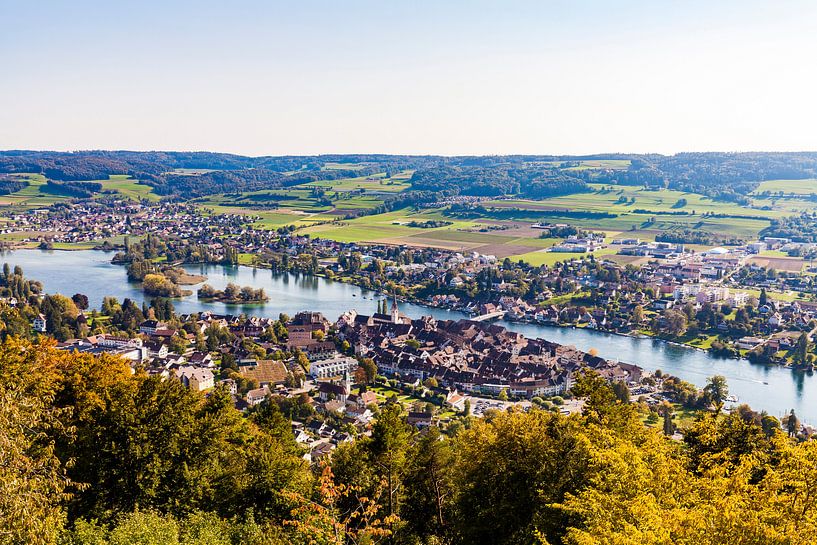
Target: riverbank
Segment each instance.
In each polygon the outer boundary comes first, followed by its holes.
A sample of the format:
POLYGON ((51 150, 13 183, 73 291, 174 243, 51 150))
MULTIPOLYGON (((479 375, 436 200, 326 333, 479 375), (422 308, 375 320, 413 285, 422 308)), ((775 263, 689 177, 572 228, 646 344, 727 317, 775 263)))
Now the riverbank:
MULTIPOLYGON (((748 361, 719 359, 708 353, 656 339, 616 334, 593 329, 551 326, 503 321, 500 325, 531 338, 540 338, 563 345, 571 345, 585 352, 596 350, 600 357, 638 365, 651 373, 658 369, 702 388, 712 375, 724 375, 728 380, 730 391, 741 402, 780 418, 793 408, 803 422, 817 422, 817 408, 812 401, 817 398, 817 376, 794 369, 752 363, 748 361)), ((172 301, 178 314, 205 312, 217 314, 236 314, 242 312, 253 315, 276 318, 282 313, 292 316, 303 310, 320 311, 332 319, 353 308, 362 314, 373 314, 384 294, 327 278, 246 267, 196 264, 183 267, 189 274, 204 274, 215 288, 222 289, 229 283, 263 288, 270 298, 267 303, 236 305, 202 301, 193 296, 172 301)), ((42 281, 47 293, 60 293, 69 297, 78 291, 88 297, 90 308, 99 308, 104 298, 110 296, 122 301, 127 297, 139 304, 151 302, 142 292, 138 283, 128 281, 125 267, 110 264, 111 254, 93 250, 64 252, 32 249, 6 253, 5 259, 11 266, 20 265, 27 277, 42 281)), ((430 315, 439 320, 467 318, 462 312, 417 305, 407 301, 400 304, 400 310, 412 318, 430 315)))

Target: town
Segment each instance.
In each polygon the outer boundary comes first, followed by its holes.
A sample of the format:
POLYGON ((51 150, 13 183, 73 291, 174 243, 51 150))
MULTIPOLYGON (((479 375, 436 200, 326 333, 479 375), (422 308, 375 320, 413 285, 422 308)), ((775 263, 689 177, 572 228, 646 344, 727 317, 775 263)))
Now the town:
POLYGON ((437 248, 339 242, 303 234, 290 228, 271 230, 255 225, 253 216, 205 213, 192 205, 139 203, 113 199, 103 204, 95 201, 58 204, 10 216, 4 231, 26 235, 20 242, 46 247, 98 240, 106 236, 124 237, 124 244, 94 243, 97 249, 117 251, 114 261, 142 271, 134 280, 142 280, 146 272, 155 273, 161 287, 154 295, 178 295, 182 291, 162 276, 162 267, 201 262, 243 264, 280 271, 297 271, 351 283, 426 306, 464 311, 477 320, 503 318, 507 320, 561 326, 585 327, 624 334, 655 336, 730 357, 745 356, 755 361, 810 368, 815 360, 812 335, 816 325, 812 267, 801 273, 794 257, 765 257, 762 253, 796 256, 812 255, 814 244, 769 235, 742 245, 693 250, 678 242, 651 242, 623 236, 605 237, 603 233, 577 231, 566 224, 533 224, 545 236, 565 236, 551 251, 575 256, 547 267, 490 255, 437 248), (623 264, 598 253, 608 247, 634 264, 623 264))

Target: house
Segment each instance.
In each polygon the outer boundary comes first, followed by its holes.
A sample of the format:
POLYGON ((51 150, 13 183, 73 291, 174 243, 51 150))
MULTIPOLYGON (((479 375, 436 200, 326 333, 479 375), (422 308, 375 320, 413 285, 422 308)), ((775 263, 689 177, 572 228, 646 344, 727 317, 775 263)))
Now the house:
POLYGON ((318 389, 321 401, 326 402, 332 400, 336 400, 340 401, 345 405, 348 395, 348 390, 345 384, 340 384, 332 382, 321 382, 318 389))
POLYGON ((445 404, 453 409, 459 411, 463 411, 466 399, 466 397, 458 392, 454 389, 455 390, 449 390, 448 395, 447 393, 445 404))
POLYGON ((149 356, 155 358, 159 358, 163 359, 167 357, 169 351, 166 343, 162 341, 157 341, 151 340, 144 344, 148 351, 149 356))
POLYGON ((270 389, 266 386, 256 389, 250 390, 246 396, 247 403, 251 406, 255 406, 263 402, 270 393, 270 389))
POLYGON ((409 425, 412 425, 419 429, 427 428, 432 425, 433 413, 427 412, 409 411, 406 420, 409 425))
POLYGON ((377 397, 374 391, 366 391, 358 394, 352 394, 348 396, 347 401, 348 404, 353 405, 360 409, 364 409, 369 406, 374 404, 375 406, 377 403, 377 397))
POLYGON ((769 326, 773 328, 777 328, 782 326, 786 322, 779 313, 775 312, 769 317, 768 322, 769 326))
POLYGON ((345 401, 341 401, 340 399, 330 399, 323 404, 321 408, 324 413, 331 414, 341 414, 345 412, 346 406, 345 401))
POLYGON ((741 338, 736 341, 736 345, 739 349, 746 350, 750 350, 763 343, 763 339, 760 338, 747 336, 741 338))
POLYGON ((32 325, 34 330, 41 333, 45 333, 47 330, 47 319, 43 314, 39 314, 33 321, 32 325))
POLYGON ((149 319, 142 322, 139 327, 139 333, 147 335, 154 335, 158 329, 165 329, 166 325, 154 319, 149 319))
POLYGON ((185 386, 194 391, 202 391, 212 389, 214 385, 214 375, 210 370, 206 369, 198 368, 191 366, 183 366, 176 370, 176 377, 180 379, 185 386))
POLYGON ((234 379, 226 378, 228 379, 223 379, 218 382, 223 387, 232 395, 236 395, 238 392, 238 385, 234 379))
POLYGON ((324 458, 330 456, 333 449, 335 449, 335 445, 330 442, 326 442, 328 443, 323 443, 317 446, 312 450, 310 454, 310 458, 312 462, 317 462, 324 458))

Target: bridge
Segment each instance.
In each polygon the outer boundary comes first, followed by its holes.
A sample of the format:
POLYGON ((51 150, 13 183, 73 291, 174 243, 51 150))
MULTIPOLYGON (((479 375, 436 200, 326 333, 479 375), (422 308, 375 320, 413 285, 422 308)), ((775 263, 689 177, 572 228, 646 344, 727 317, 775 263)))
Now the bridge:
POLYGON ((502 318, 506 315, 506 311, 501 310, 490 313, 480 315, 470 318, 473 321, 479 322, 502 318))

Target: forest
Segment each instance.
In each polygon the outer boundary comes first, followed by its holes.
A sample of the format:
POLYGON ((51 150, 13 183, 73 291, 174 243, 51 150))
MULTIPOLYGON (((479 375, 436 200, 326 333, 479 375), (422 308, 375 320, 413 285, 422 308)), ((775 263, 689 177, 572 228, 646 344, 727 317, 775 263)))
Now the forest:
POLYGON ((109 175, 129 175, 150 184, 159 195, 176 195, 187 198, 219 193, 287 187, 317 180, 328 180, 408 170, 414 171, 411 181, 414 190, 446 191, 478 196, 516 195, 537 198, 587 191, 586 183, 664 187, 698 193, 741 204, 762 180, 817 178, 817 152, 779 153, 762 152, 740 153, 683 153, 672 155, 603 154, 583 156, 525 155, 501 156, 468 156, 344 155, 248 157, 222 153, 192 152, 83 151, 79 152, 1 151, 0 156, 0 174, 17 173, 43 174, 49 179, 63 182, 107 179, 109 175), (621 161, 621 167, 583 167, 583 161, 621 161))
POLYGON ((132 372, 123 360, 55 350, 51 341, 32 344, 9 335, 0 347, 0 524, 3 543, 87 545, 270 544, 483 544, 512 545, 777 544, 798 545, 812 543, 817 526, 817 441, 802 441, 792 434, 796 428, 743 406, 726 415, 719 410, 701 412, 680 442, 668 438, 669 431, 643 425, 636 407, 592 372, 578 377, 572 393, 587 400, 582 413, 568 416, 539 409, 488 412, 484 418, 468 417, 444 432, 434 428, 421 433, 409 425, 399 402, 380 407, 370 436, 338 447, 330 460, 310 465, 301 458, 287 415, 297 411, 298 400, 272 397, 245 415, 234 409, 228 393, 218 388, 206 396, 184 388, 180 382, 132 372))

